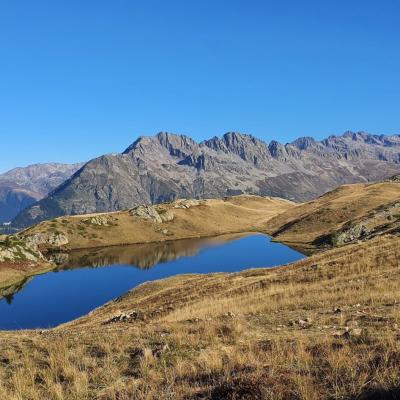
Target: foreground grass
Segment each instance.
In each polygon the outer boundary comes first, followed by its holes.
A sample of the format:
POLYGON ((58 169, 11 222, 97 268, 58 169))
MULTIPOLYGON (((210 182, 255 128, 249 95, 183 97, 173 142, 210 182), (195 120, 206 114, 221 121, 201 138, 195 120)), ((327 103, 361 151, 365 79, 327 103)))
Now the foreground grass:
POLYGON ((55 329, 46 331, 0 332, 0 398, 13 400, 32 399, 265 399, 354 399, 399 398, 400 376, 400 264, 400 238, 384 237, 361 244, 335 249, 285 267, 267 270, 250 270, 235 274, 189 275, 145 284, 83 318, 55 329), (125 312, 134 316, 112 323, 113 317, 125 312))

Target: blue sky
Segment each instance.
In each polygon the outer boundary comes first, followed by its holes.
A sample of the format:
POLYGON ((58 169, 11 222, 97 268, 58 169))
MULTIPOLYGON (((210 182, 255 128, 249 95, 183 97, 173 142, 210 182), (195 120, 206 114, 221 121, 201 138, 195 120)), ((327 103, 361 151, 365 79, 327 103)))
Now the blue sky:
POLYGON ((1 144, 0 172, 18 166, 38 162, 72 162, 86 160, 104 153, 121 151, 140 135, 150 135, 162 130, 187 134, 198 140, 234 130, 252 134, 267 140, 275 139, 286 142, 304 134, 320 138, 348 130, 365 130, 377 133, 400 133, 399 95, 400 91, 400 2, 396 0, 275 1, 261 0, 112 0, 46 0, 5 0, 0 2, 0 129, 1 144))

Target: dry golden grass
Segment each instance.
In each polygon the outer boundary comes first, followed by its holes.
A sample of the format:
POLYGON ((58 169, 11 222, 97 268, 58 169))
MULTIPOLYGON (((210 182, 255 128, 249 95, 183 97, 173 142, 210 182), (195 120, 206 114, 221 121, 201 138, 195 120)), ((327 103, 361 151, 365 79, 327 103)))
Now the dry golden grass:
POLYGON ((215 199, 205 200, 203 204, 186 209, 174 208, 174 203, 165 203, 157 206, 170 211, 174 214, 174 218, 171 222, 158 223, 138 217, 131 216, 128 211, 99 214, 94 215, 110 216, 112 220, 111 226, 97 226, 82 222, 89 217, 87 215, 62 217, 49 221, 43 222, 25 231, 21 232, 21 236, 31 235, 44 232, 59 232, 68 237, 69 243, 63 248, 70 249, 75 249, 141 243, 146 243, 197 237, 214 236, 229 233, 244 232, 255 229, 258 225, 266 222, 271 218, 293 206, 293 202, 278 198, 242 195, 228 198, 224 200, 215 199), (166 229, 167 233, 162 232, 166 229))
POLYGON ((130 292, 118 301, 111 302, 80 319, 48 331, 0 332, 0 398, 10 400, 65 399, 272 399, 398 399, 400 384, 400 264, 400 237, 383 237, 364 243, 327 251, 291 265, 279 268, 250 270, 234 274, 186 275, 145 284, 130 292), (137 317, 118 322, 108 323, 115 314, 137 311, 137 317), (344 335, 347 326, 349 333, 344 335))
POLYGON ((337 230, 342 227, 345 223, 366 215, 371 211, 383 205, 400 200, 400 184, 397 182, 382 182, 380 183, 358 184, 344 185, 312 201, 295 206, 267 221, 264 227, 265 231, 275 236, 277 240, 292 244, 303 249, 314 251, 316 247, 313 243, 316 238, 327 234, 337 230))
MULTIPOLYGON (((0 332, 0 399, 20 400, 57 399, 91 400, 166 399, 278 399, 285 400, 354 399, 400 399, 400 237, 385 236, 361 243, 327 251, 291 265, 278 268, 250 270, 234 274, 186 275, 141 285, 117 301, 111 302, 80 319, 51 330, 39 331, 0 332), (112 323, 115 316, 123 313, 136 316, 112 323)), ((167 228, 172 234, 170 239, 263 229, 272 232, 287 224, 279 239, 307 246, 317 237, 338 228, 344 223, 364 215, 379 206, 400 198, 400 184, 382 183, 344 186, 312 202, 297 206, 279 200, 242 196, 225 201, 213 200, 206 205, 176 212, 176 219, 167 228)), ((131 243, 166 239, 153 223, 133 220, 125 213, 113 213, 117 223, 112 227, 90 228, 83 235, 78 233, 79 217, 69 217, 67 223, 58 220, 39 225, 33 230, 71 229, 71 247, 89 247, 101 244, 131 243), (93 238, 100 231, 104 230, 104 236, 93 238)))

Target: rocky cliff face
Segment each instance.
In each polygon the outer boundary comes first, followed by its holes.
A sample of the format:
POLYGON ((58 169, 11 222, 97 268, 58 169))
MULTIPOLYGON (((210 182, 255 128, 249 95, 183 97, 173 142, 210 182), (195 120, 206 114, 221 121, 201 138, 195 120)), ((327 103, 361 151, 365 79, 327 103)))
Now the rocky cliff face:
POLYGON ((340 136, 332 136, 320 142, 306 136, 286 145, 275 141, 266 143, 252 136, 233 132, 198 143, 186 136, 162 132, 153 137, 140 137, 121 154, 105 155, 90 161, 48 196, 20 213, 13 222, 14 226, 24 227, 46 219, 62 215, 109 211, 131 208, 139 204, 150 204, 182 198, 215 198, 244 193, 277 196, 299 201, 309 200, 341 184, 383 179, 400 172, 400 136, 373 135, 362 132, 347 132, 340 136))
POLYGON ((37 164, 23 168, 17 168, 0 175, 0 223, 11 221, 20 211, 44 197, 73 174, 83 164, 37 164))

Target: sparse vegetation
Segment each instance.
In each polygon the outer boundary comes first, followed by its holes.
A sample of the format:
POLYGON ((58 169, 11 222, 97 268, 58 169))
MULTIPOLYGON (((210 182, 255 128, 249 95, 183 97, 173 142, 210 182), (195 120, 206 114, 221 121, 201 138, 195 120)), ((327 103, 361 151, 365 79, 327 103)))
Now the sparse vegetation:
MULTIPOLYGON (((342 227, 356 225, 361 222, 364 218, 368 218, 371 231, 387 224, 387 217, 382 210, 388 207, 395 209, 397 204, 400 200, 400 183, 390 182, 344 185, 312 201, 297 205, 279 214, 265 223, 264 230, 273 236, 276 240, 288 243, 310 254, 323 248, 338 245, 337 240, 342 227)), ((375 232, 380 234, 384 232, 375 232)))
POLYGON ((162 217, 171 216, 161 223, 133 215, 129 211, 64 217, 51 221, 43 222, 34 227, 20 233, 21 238, 46 232, 50 229, 67 235, 69 239, 66 249, 74 249, 160 241, 205 236, 213 236, 228 233, 256 230, 257 225, 266 221, 293 206, 292 202, 283 199, 255 196, 238 196, 220 200, 209 200, 205 201, 179 200, 155 206, 157 211, 162 217), (104 232, 104 239, 100 238, 99 232, 104 232), (164 229, 168 229, 168 235, 162 233, 164 229))
POLYGON ((386 237, 325 252, 286 267, 260 270, 249 270, 242 273, 180 276, 143 285, 119 300, 108 304, 86 317, 52 330, 44 331, 0 332, 0 397, 10 399, 172 399, 338 399, 373 398, 372 393, 383 398, 398 398, 400 383, 400 313, 398 288, 400 283, 400 238, 386 237), (115 316, 131 313, 134 317, 107 323, 115 316))
MULTIPOLYGON (((0 398, 13 400, 28 399, 111 399, 283 399, 303 400, 336 399, 398 399, 400 394, 400 237, 386 234, 362 242, 324 251, 291 265, 270 269, 249 270, 234 274, 186 275, 144 284, 86 316, 54 329, 40 331, 0 332, 0 398)), ((315 242, 315 238, 345 226, 351 226, 350 222, 373 215, 373 223, 381 224, 380 212, 397 196, 400 186, 392 187, 393 183, 385 183, 385 193, 377 192, 373 185, 356 185, 354 194, 347 186, 327 195, 324 199, 291 208, 271 221, 271 229, 281 224, 279 238, 302 239, 304 244, 315 242), (340 200, 343 189, 347 201, 340 200)), ((254 228, 267 227, 271 214, 262 219, 262 202, 254 198, 246 206, 248 213, 244 220, 254 228)), ((78 217, 70 217, 68 227, 75 234, 83 231, 88 241, 97 239, 91 225, 81 225, 78 217)), ((182 215, 194 216, 193 210, 173 210, 177 215, 167 226, 194 228, 182 215)), ((141 234, 161 235, 159 228, 147 221, 141 225, 141 234)), ((243 215, 232 213, 223 229, 241 224, 243 215)), ((119 232, 128 227, 121 213, 114 213, 119 232)), ((240 197, 230 201, 229 208, 242 201, 240 197)), ((46 228, 45 223, 37 227, 36 232, 46 228)), ((115 226, 106 229, 112 233, 115 226)), ((199 221, 205 220, 200 212, 199 221)), ((107 233, 104 240, 111 240, 107 233)))

